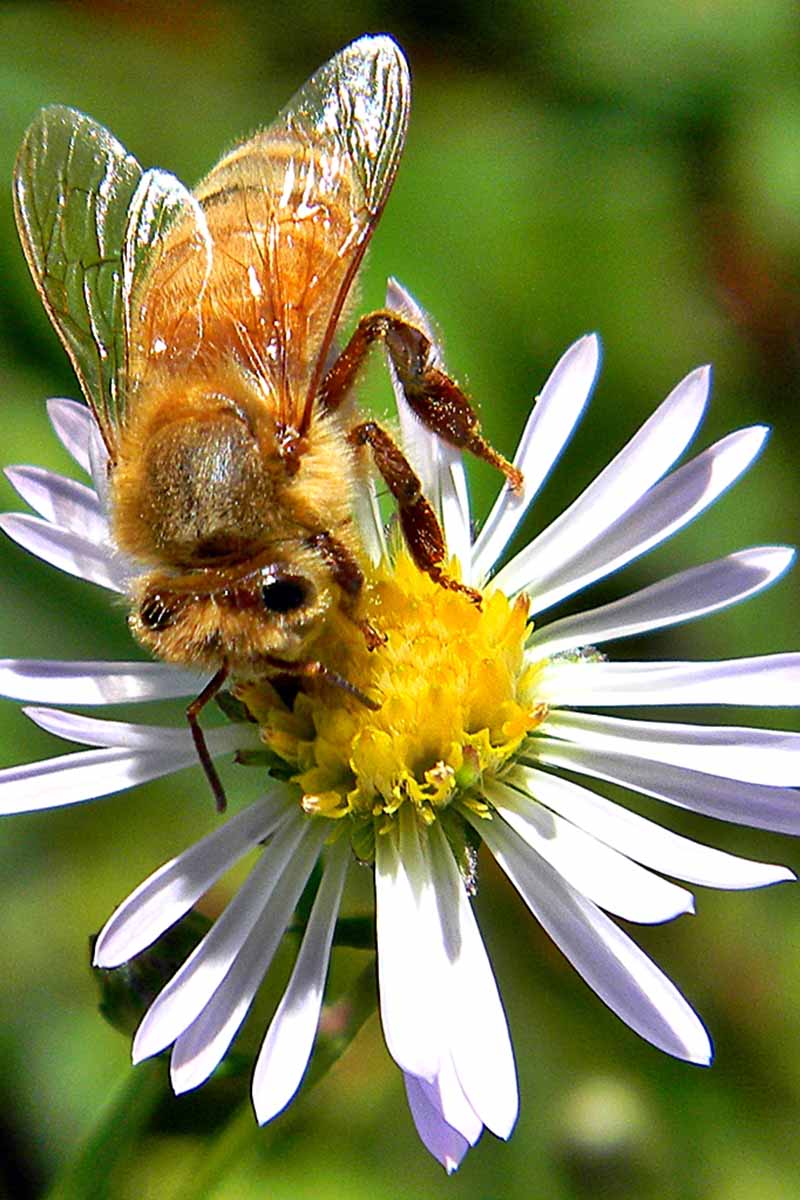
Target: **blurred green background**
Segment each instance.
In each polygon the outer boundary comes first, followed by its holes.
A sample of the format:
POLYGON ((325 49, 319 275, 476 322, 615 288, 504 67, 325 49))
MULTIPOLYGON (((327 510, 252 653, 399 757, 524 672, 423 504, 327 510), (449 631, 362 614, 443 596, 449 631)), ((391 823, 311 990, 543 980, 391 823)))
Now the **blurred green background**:
MULTIPOLYGON (((750 477, 695 528, 590 594, 592 603, 747 544, 797 541, 800 349, 800 28, 795 0, 559 0, 415 4, 153 3, 76 2, 0 6, 0 177, 9 181, 16 147, 37 107, 56 100, 83 108, 111 128, 145 165, 164 165, 191 183, 241 134, 265 122, 317 65, 362 31, 392 31, 408 52, 416 87, 407 153, 363 276, 363 309, 380 304, 387 274, 396 274, 441 323, 451 367, 479 402, 490 437, 509 454, 532 398, 566 344, 593 328, 604 338, 604 370, 588 417, 532 517, 529 533, 555 515, 599 469, 682 375, 702 361, 715 363, 714 402, 699 442, 756 420, 773 425, 772 443, 750 477)), ((674 1062, 639 1041, 586 990, 487 861, 477 907, 505 1000, 518 1056, 523 1110, 508 1146, 486 1136, 450 1181, 416 1141, 401 1085, 373 1018, 323 1083, 226 1159, 210 1149, 246 1092, 246 1078, 177 1100, 164 1096, 107 1187, 113 1200, 209 1195, 218 1198, 430 1197, 759 1200, 800 1195, 800 1029, 800 896, 792 886, 757 894, 701 893, 698 919, 636 933, 702 1013, 716 1039, 717 1061, 709 1072, 674 1062), (222 1174, 198 1192, 202 1172, 219 1160, 222 1174)), ((115 1089, 130 1085, 128 1041, 103 1023, 88 966, 87 938, 140 879, 215 823, 205 783, 195 769, 167 782, 66 811, 5 819, 0 840, 0 1195, 19 1200, 38 1194, 70 1161, 115 1089)), ((40 308, 13 231, 9 187, 0 194, 0 385, 4 410, 2 461, 69 466, 46 421, 44 397, 78 394, 68 363, 40 308)), ((33 560, 4 540, 0 545, 0 654, 124 659, 134 655, 119 604, 33 560)), ((798 582, 793 577, 743 608, 619 649, 627 657, 735 656, 797 647, 798 582)), ((745 854, 800 867, 800 852, 786 840, 664 811, 670 826, 745 854)), ((0 761, 10 765, 62 750, 5 701, 0 709, 0 761)), ((496 480, 475 471, 478 513, 486 512, 496 480)), ((388 409, 386 384, 372 372, 376 410, 388 409)), ((770 714, 745 712, 741 723, 770 723, 770 714)), ((19 506, 3 481, 2 508, 19 506)), ((773 723, 791 728, 792 714, 776 714, 773 723)))

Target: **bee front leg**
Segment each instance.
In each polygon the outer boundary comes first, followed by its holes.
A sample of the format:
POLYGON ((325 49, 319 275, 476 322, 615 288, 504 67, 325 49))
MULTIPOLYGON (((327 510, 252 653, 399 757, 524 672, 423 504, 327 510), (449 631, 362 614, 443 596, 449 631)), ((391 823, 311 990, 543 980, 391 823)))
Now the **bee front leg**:
POLYGON ((228 665, 223 665, 216 673, 197 697, 187 706, 186 715, 199 759, 210 785, 215 799, 217 811, 222 814, 226 809, 227 803, 224 789, 212 759, 201 727, 198 720, 199 713, 205 706, 221 689, 229 673, 228 665))
POLYGON ((520 492, 523 482, 522 473, 495 450, 482 436, 478 417, 468 398, 452 378, 435 366, 432 342, 422 331, 398 314, 385 310, 363 316, 347 345, 323 380, 319 399, 324 410, 337 408, 353 385, 359 368, 371 345, 377 340, 384 341, 409 406, 426 427, 455 448, 468 451, 502 472, 515 492, 520 492))
POLYGON ((317 551, 328 567, 334 580, 342 591, 343 601, 342 612, 362 631, 369 650, 373 650, 386 643, 386 637, 375 629, 367 619, 355 617, 355 607, 364 585, 364 574, 355 558, 347 546, 327 531, 320 531, 307 538, 306 543, 309 547, 317 551))
POLYGON ((417 566, 441 586, 464 593, 480 607, 481 597, 479 592, 451 578, 443 569, 446 556, 444 536, 434 510, 422 492, 420 481, 397 445, 386 431, 373 421, 367 421, 353 428, 347 436, 354 445, 370 445, 376 467, 397 502, 399 519, 406 543, 417 566))

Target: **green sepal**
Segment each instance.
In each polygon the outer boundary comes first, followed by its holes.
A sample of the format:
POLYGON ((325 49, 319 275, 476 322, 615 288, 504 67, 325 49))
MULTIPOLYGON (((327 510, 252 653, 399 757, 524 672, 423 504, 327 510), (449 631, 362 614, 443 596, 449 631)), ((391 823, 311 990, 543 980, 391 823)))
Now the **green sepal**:
POLYGON ((350 834, 352 850, 358 861, 365 863, 373 863, 375 858, 375 829, 373 820, 356 820, 353 825, 350 834))
POLYGON ((290 782, 296 774, 297 768, 292 766, 273 752, 266 748, 262 749, 240 749, 236 751, 235 760, 238 765, 250 767, 256 767, 266 770, 271 777, 283 782, 290 782))
POLYGON ((234 723, 254 723, 254 719, 250 713, 246 705, 229 691, 222 691, 216 694, 215 700, 217 705, 228 720, 234 723))

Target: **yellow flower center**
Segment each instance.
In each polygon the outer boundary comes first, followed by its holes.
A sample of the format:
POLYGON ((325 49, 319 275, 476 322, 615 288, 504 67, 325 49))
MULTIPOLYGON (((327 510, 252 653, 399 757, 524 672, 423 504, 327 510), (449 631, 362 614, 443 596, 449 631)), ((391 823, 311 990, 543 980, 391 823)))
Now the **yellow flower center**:
POLYGON ((356 621, 337 612, 314 644, 314 656, 379 705, 374 710, 343 689, 323 680, 298 694, 290 710, 270 685, 242 685, 236 693, 259 722, 264 744, 290 768, 289 775, 299 786, 305 811, 331 818, 352 818, 355 851, 370 858, 370 838, 385 828, 403 804, 413 806, 419 819, 428 824, 455 802, 481 808, 480 787, 484 774, 500 772, 526 737, 545 717, 545 709, 534 697, 538 667, 525 664, 528 601, 522 596, 512 602, 499 591, 487 590, 479 607, 464 593, 443 588, 417 569, 404 550, 392 562, 383 562, 370 574, 356 621), (364 633, 365 620, 385 641, 370 651, 364 633))

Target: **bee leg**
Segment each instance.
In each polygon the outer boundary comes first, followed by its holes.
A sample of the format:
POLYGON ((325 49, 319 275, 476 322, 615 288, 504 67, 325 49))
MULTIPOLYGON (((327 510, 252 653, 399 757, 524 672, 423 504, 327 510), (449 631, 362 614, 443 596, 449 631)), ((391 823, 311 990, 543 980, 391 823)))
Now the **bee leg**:
POLYGON ((321 531, 306 538, 306 545, 318 552, 329 569, 334 580, 342 590, 344 603, 341 610, 362 631, 369 650, 373 650, 386 643, 386 636, 377 631, 367 619, 354 617, 354 607, 364 585, 364 575, 358 563, 350 550, 330 533, 326 531, 321 531))
POLYGON ((349 440, 357 445, 370 445, 376 467, 397 502, 399 519, 406 543, 417 566, 441 586, 464 593, 479 607, 481 602, 480 593, 447 575, 442 565, 447 557, 443 533, 433 508, 423 494, 420 482, 407 460, 389 434, 373 421, 366 421, 349 432, 349 440))
POLYGON ((320 401, 324 410, 337 408, 351 388, 366 353, 376 340, 384 341, 409 406, 428 429, 455 448, 468 451, 502 472, 515 492, 519 493, 523 483, 522 473, 494 449, 481 434, 479 419, 469 400, 453 379, 433 364, 434 350, 430 340, 422 331, 398 314, 383 309, 363 317, 347 345, 334 363, 322 383, 320 401))
POLYGON ((285 673, 311 679, 321 679, 351 695, 363 705, 372 711, 378 711, 381 706, 343 676, 327 667, 317 660, 300 661, 284 660, 275 656, 268 655, 264 657, 264 661, 271 666, 279 668, 285 673))
POLYGON ((221 689, 228 675, 228 668, 225 663, 216 673, 197 697, 187 706, 186 715, 199 759, 211 787, 215 799, 217 812, 221 813, 225 811, 227 802, 224 789, 208 749, 206 741, 198 720, 199 713, 205 706, 221 689))

